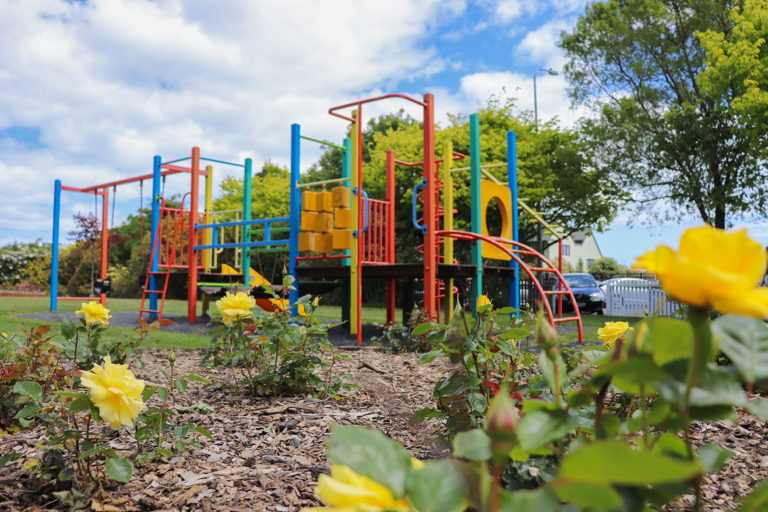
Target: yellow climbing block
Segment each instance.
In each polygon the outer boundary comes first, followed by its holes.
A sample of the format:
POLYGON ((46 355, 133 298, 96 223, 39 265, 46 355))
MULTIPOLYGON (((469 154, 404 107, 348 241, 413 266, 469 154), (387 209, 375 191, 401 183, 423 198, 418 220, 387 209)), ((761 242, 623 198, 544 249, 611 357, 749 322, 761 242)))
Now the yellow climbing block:
POLYGON ((334 221, 336 229, 348 229, 352 227, 351 213, 351 209, 347 208, 334 208, 334 221))
MULTIPOLYGON (((512 216, 512 201, 510 189, 505 185, 501 185, 485 180, 481 180, 481 198, 480 202, 481 220, 481 226, 482 234, 486 236, 495 236, 509 240, 513 239, 512 216), (495 201, 499 208, 502 220, 499 233, 489 233, 486 216, 489 205, 491 201, 495 201)), ((482 258, 505 260, 509 261, 511 258, 505 251, 488 243, 482 243, 482 258)))
POLYGON ((339 187, 334 187, 332 190, 332 199, 334 208, 350 208, 350 189, 344 186, 339 187))
POLYGON ((312 212, 303 211, 301 214, 300 231, 316 231, 318 213, 312 212))
POLYGON ((315 240, 316 234, 312 232, 308 232, 304 231, 299 233, 298 237, 299 245, 299 252, 307 252, 315 250, 315 240))
POLYGON ((317 194, 318 198, 318 211, 333 213, 333 202, 332 193, 324 190, 323 192, 317 194))
POLYGON ((352 231, 348 229, 334 229, 332 236, 333 240, 333 250, 347 250, 351 249, 352 241, 352 231))
POLYGON ((327 254, 333 251, 333 234, 321 234, 317 233, 315 235, 314 252, 322 254, 327 254))
POLYGON ((333 215, 329 213, 317 213, 316 218, 314 231, 321 233, 332 233, 334 226, 334 222, 333 215))
POLYGON ((318 206, 318 194, 314 192, 308 191, 304 191, 302 194, 302 211, 319 211, 318 206))

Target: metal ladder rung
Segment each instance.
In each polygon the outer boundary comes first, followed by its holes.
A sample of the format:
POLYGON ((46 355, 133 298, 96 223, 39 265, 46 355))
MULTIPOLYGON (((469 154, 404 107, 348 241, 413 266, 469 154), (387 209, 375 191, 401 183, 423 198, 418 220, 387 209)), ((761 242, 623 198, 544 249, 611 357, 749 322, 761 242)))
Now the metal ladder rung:
POLYGON ((565 318, 555 318, 552 320, 556 323, 558 323, 570 321, 575 321, 579 320, 579 317, 567 317, 565 318))

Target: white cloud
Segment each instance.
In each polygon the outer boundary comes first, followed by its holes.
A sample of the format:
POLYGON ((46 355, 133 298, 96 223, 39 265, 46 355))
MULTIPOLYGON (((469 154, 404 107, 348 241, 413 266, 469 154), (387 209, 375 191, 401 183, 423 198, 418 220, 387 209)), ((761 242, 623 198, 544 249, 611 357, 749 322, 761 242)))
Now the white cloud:
POLYGON ((567 61, 563 53, 557 46, 561 32, 571 28, 571 24, 563 20, 559 19, 547 23, 535 30, 528 32, 516 48, 513 55, 517 57, 522 57, 531 63, 542 68, 553 69, 560 71, 567 61))

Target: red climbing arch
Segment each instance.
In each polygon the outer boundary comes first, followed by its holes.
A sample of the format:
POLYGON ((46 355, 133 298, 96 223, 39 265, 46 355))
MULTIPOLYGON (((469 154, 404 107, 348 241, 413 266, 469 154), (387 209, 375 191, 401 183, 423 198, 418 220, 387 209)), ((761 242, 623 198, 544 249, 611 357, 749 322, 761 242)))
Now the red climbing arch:
POLYGON ((503 251, 515 261, 520 269, 524 270, 534 284, 541 297, 557 296, 561 305, 562 298, 566 297, 570 299, 574 312, 574 317, 562 317, 562 307, 558 307, 559 313, 556 319, 548 300, 541 301, 547 314, 550 324, 554 328, 556 324, 572 321, 577 322, 579 343, 583 343, 583 333, 582 322, 577 302, 571 290, 560 271, 540 253, 525 245, 515 241, 463 231, 453 230, 443 230, 435 232, 437 236, 459 239, 480 241, 491 244, 503 251), (557 290, 545 290, 535 276, 533 272, 546 272, 553 273, 557 279, 557 290), (540 262, 539 266, 530 267, 524 263, 520 256, 535 256, 540 262))

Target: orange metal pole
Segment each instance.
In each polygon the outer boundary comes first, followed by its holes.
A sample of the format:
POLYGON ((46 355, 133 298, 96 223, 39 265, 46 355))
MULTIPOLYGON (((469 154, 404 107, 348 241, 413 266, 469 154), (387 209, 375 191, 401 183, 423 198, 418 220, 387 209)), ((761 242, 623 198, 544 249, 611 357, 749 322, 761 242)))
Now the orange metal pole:
POLYGON ((426 182, 424 197, 424 224, 427 228, 427 232, 424 238, 424 309, 427 316, 432 320, 436 315, 436 278, 437 260, 435 218, 436 211, 435 204, 435 151, 434 128, 434 98, 432 94, 427 94, 423 96, 425 101, 423 125, 423 171, 426 182))
MULTIPOLYGON (((395 264, 395 217, 394 212, 396 204, 395 201, 395 154, 393 150, 386 151, 386 197, 389 204, 387 210, 386 228, 385 259, 388 264, 395 264)), ((387 322, 395 322, 395 280, 387 280, 387 322)))
MULTIPOLYGON (((107 187, 105 188, 102 195, 103 199, 102 228, 101 253, 100 274, 100 278, 102 281, 106 279, 107 275, 108 259, 108 241, 109 237, 108 226, 109 196, 107 187)), ((106 293, 100 293, 100 302, 102 306, 106 307, 106 293)))
POLYGON ((364 221, 365 213, 363 209, 363 182, 362 178, 363 174, 363 149, 362 120, 362 103, 358 107, 356 122, 357 129, 358 153, 355 157, 358 159, 357 168, 358 178, 357 182, 358 190, 357 196, 358 207, 357 230, 358 234, 357 241, 358 247, 357 256, 357 288, 356 292, 357 298, 357 344, 361 346, 362 342, 362 263, 364 257, 364 239, 362 231, 364 227, 364 221))
POLYGON ((196 244, 196 232, 195 225, 198 220, 198 202, 200 163, 200 149, 194 146, 192 150, 191 175, 191 193, 190 202, 187 251, 188 281, 188 320, 191 324, 196 322, 197 279, 198 268, 196 254, 194 248, 196 244))

